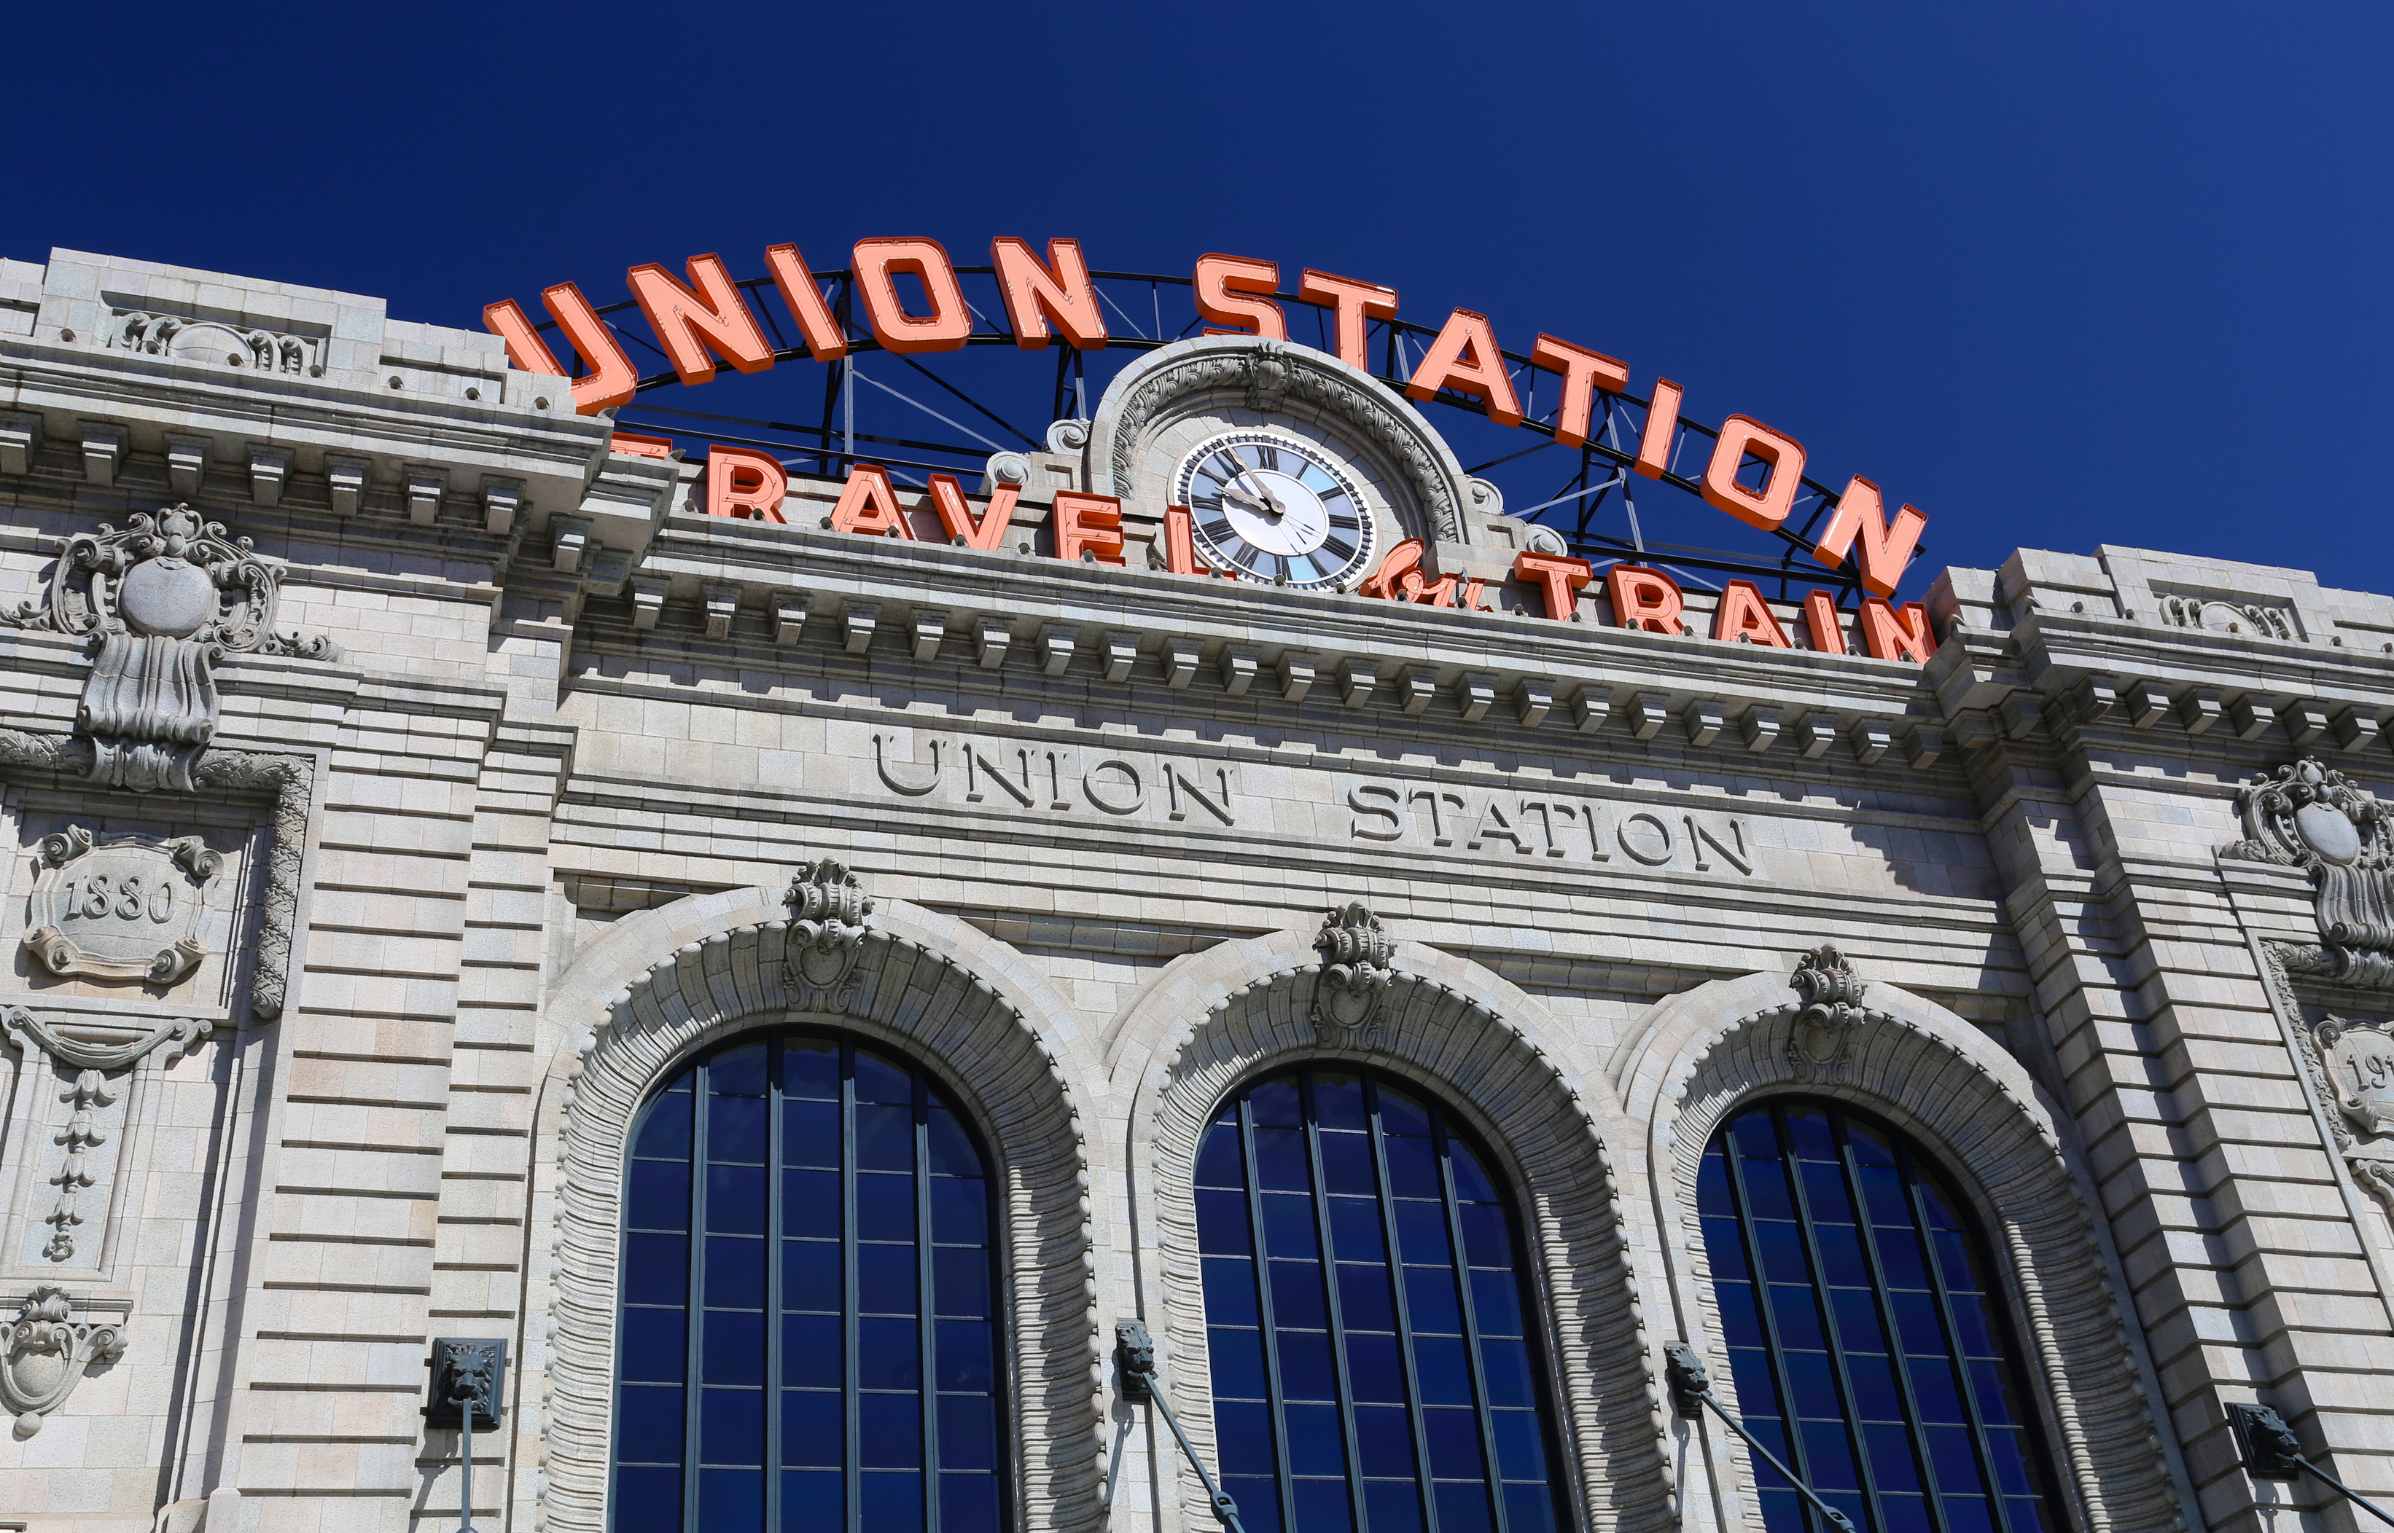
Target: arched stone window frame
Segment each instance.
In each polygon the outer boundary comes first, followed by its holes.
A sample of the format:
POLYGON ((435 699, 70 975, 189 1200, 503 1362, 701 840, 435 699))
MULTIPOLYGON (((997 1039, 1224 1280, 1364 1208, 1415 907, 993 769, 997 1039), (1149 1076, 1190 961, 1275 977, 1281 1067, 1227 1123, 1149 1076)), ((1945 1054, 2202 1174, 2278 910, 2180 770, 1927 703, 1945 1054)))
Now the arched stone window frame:
POLYGON ((792 914, 777 891, 747 888, 690 897, 621 919, 576 959, 547 1010, 565 1038, 543 1087, 534 1161, 533 1249, 527 1277, 528 1329, 516 1419, 516 1461, 542 1470, 519 1478, 518 1518, 546 1533, 604 1533, 612 1447, 622 1199, 629 1128, 651 1090, 700 1049, 742 1032, 791 1024, 837 1028, 903 1056, 932 1075, 971 1120, 993 1160, 999 1199, 1008 1446, 1014 1458, 1012 1526, 1027 1533, 1101 1528, 1105 1519, 1093 1181, 1106 1173, 1084 1131, 1084 1110, 1101 1100, 1093 1051, 1066 1005, 1020 955, 968 924, 899 899, 877 899, 852 973, 835 1001, 808 1006, 783 977, 782 956, 792 914))
MULTIPOLYGON (((2160 1390, 2148 1355, 2123 1324, 2121 1265, 2093 1212, 2097 1205, 2067 1113, 2018 1061, 1958 1014, 1882 981, 1866 985, 1834 1063, 1818 1063, 1818 1042, 1798 1037, 1805 1002, 1786 973, 1761 973, 1706 983, 1656 1004, 1639 1023, 1613 1067, 1628 1114, 1644 1123, 1654 1220, 1681 1330, 1705 1364, 1715 1392, 1733 1413, 1738 1409, 1697 1209, 1696 1180, 1702 1155, 1719 1127, 1737 1110, 1774 1097, 1812 1097, 1853 1104, 1906 1133, 1967 1200, 1997 1259, 2006 1307, 2038 1395, 2039 1425, 2078 1526, 2088 1529, 2186 1529, 2193 1493, 2175 1446, 2160 1429, 2160 1390)), ((1749 1454, 1715 1423, 1701 1434, 1717 1515, 1729 1533, 1763 1527, 1749 1454)))
MULTIPOLYGON (((1311 933, 1284 931, 1218 945, 1175 963, 1137 996, 1109 1031, 1113 1100, 1120 1105, 1133 1220, 1136 1290, 1174 1411, 1210 1471, 1218 1464, 1193 1186, 1194 1160, 1206 1124, 1221 1102, 1249 1082, 1300 1063, 1369 1065, 1406 1080, 1456 1114, 1487 1149, 1522 1220, 1569 1526, 1642 1533, 1676 1526, 1658 1375, 1659 1341, 1649 1335, 1627 1254, 1635 1234, 1611 1151, 1628 1133, 1606 1081, 1571 1034, 1535 999, 1481 965, 1411 942, 1394 945, 1393 981, 1371 1025, 1351 1032, 1317 1024, 1312 1003, 1322 959, 1311 933)), ((1198 1478, 1154 1425, 1149 1450, 1167 1455, 1157 1533, 1210 1533, 1217 1526, 1198 1478)))

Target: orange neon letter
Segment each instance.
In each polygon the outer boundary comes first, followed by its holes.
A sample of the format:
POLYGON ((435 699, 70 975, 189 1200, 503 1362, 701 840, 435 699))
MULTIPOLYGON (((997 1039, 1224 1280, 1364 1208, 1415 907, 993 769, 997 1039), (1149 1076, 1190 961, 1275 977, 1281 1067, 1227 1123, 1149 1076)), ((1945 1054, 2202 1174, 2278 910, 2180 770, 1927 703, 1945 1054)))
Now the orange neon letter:
MULTIPOLYGON (((545 289, 542 296, 548 312, 589 370, 583 377, 571 380, 571 396, 576 413, 586 415, 630 401, 639 377, 621 345, 576 284, 567 281, 545 289)), ((568 375, 513 299, 485 307, 485 326, 504 340, 512 364, 520 370, 563 377, 568 375)))
POLYGON ((630 268, 626 278, 634 299, 679 377, 686 384, 708 383, 717 372, 713 356, 719 355, 741 373, 755 373, 772 366, 772 349, 718 255, 710 253, 691 256, 685 264, 691 286, 681 284, 660 264, 646 263, 630 268))
POLYGON ((830 361, 847 354, 849 343, 795 244, 783 243, 767 247, 766 262, 786 308, 798 325, 811 355, 818 361, 830 361))
POLYGON ((1535 584, 1541 592, 1546 614, 1551 619, 1569 621, 1577 615, 1577 591, 1594 580, 1594 572, 1590 562, 1574 557, 1553 555, 1524 549, 1517 554, 1512 570, 1513 578, 1535 584))
POLYGON ((1672 444, 1679 420, 1683 391, 1680 386, 1668 379, 1657 379, 1633 468, 1646 477, 1659 478, 1670 469, 1672 444))
POLYGON ((1429 400, 1445 387, 1480 399, 1489 418, 1504 426, 1518 425, 1523 418, 1515 390, 1486 316, 1466 309, 1454 309, 1405 386, 1405 394, 1416 400, 1429 400))
POLYGON ((1393 288, 1307 268, 1300 276, 1299 296, 1308 302, 1331 306, 1334 312, 1334 334, 1337 354, 1347 365, 1369 372, 1367 336, 1369 318, 1392 318, 1397 311, 1398 295, 1393 288))
POLYGON ((833 530, 914 540, 916 536, 908 519, 898 507, 888 470, 881 465, 860 463, 853 467, 832 514, 833 530))
POLYGON ((998 483, 991 493, 986 510, 976 520, 960 484, 952 474, 933 474, 929 478, 930 499, 943 529, 953 543, 983 551, 997 551, 1010 525, 1020 490, 1013 484, 998 483))
POLYGON ((1934 647, 1925 608, 1919 603, 1907 604, 1898 610, 1879 598, 1865 598, 1860 605, 1860 624, 1865 652, 1876 658, 1894 659, 1901 658, 1923 664, 1927 662, 1934 647))
POLYGON ((1618 563, 1606 571, 1605 582, 1616 625, 1675 635, 1682 632, 1683 595, 1675 582, 1658 570, 1618 563))
POLYGON ((1711 637, 1717 640, 1754 643, 1777 648, 1793 648, 1792 641, 1755 585, 1747 580, 1731 580, 1726 585, 1716 608, 1711 637))
POLYGON ((1875 483, 1858 475, 1851 478, 1825 530, 1819 535, 1814 552, 1820 563, 1831 568, 1840 567, 1860 537, 1859 575, 1863 584, 1879 596, 1891 596, 1916 549, 1927 520, 1913 505, 1903 505, 1891 523, 1885 519, 1880 489, 1875 483))
POLYGON ((1050 318, 1062 330, 1068 343, 1078 349, 1102 348, 1108 341, 1098 299, 1077 239, 1050 239, 1047 264, 1043 266, 1026 241, 1003 235, 992 241, 992 261, 1017 346, 1029 349, 1045 348, 1051 340, 1050 318))
POLYGON ((1790 511, 1801 483, 1805 452, 1796 441, 1743 415, 1732 415, 1724 422, 1701 486, 1704 500, 1752 527, 1767 530, 1782 525, 1790 511), (1767 468, 1762 489, 1750 491, 1739 482, 1738 474, 1748 454, 1761 460, 1767 468))
POLYGON ((1171 573, 1189 575, 1200 573, 1194 550, 1192 512, 1185 505, 1167 505, 1164 512, 1162 532, 1162 552, 1166 570, 1171 573))
POLYGON ((1120 502, 1114 497, 1064 490, 1055 495, 1052 514, 1056 557, 1069 562, 1080 562, 1085 555, 1095 562, 1124 565, 1120 502))
POLYGON ((1555 416, 1553 434, 1556 441, 1566 446, 1581 446, 1587 441, 1593 413, 1593 396, 1598 387, 1617 394, 1628 387, 1628 366, 1619 360, 1566 342, 1543 332, 1536 337, 1531 355, 1532 362, 1561 373, 1563 381, 1562 397, 1555 416))
POLYGON ((1825 591, 1815 590, 1808 593, 1804 600, 1804 617, 1811 649, 1829 654, 1842 655, 1849 653, 1842 625, 1833 598, 1825 591))
POLYGON ((1251 333, 1267 339, 1286 340, 1287 334, 1284 315, 1270 297, 1278 282, 1277 263, 1209 252, 1198 259, 1193 274, 1194 302, 1201 315, 1215 324, 1207 333, 1251 333))
POLYGON ((965 304, 949 254, 934 238, 881 238, 860 239, 853 250, 853 281, 864 302, 870 328, 888 351, 903 353, 942 351, 962 348, 971 332, 971 313, 965 304), (922 316, 909 315, 898 297, 894 279, 897 274, 913 274, 923 283, 930 309, 922 316))
POLYGON ((767 453, 711 443, 707 454, 704 510, 710 516, 757 519, 779 524, 785 520, 779 509, 786 493, 787 475, 778 461, 767 453))

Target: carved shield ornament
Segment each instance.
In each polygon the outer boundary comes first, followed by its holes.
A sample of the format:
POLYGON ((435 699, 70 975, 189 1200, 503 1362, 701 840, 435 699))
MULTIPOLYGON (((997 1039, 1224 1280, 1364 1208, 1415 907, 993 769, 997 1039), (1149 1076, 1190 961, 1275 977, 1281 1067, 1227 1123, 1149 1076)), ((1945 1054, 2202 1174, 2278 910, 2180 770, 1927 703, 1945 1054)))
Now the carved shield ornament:
POLYGON ((157 839, 134 836, 97 840, 89 829, 71 826, 39 842, 39 864, 23 944, 40 966, 55 975, 142 979, 153 985, 171 985, 188 976, 207 955, 197 935, 208 889, 223 868, 223 857, 196 836, 157 839))
POLYGON ((2322 1067, 2341 1111, 2364 1133, 2374 1135, 2394 1131, 2394 1036, 2384 1024, 2358 1024, 2331 1017, 2316 1025, 2322 1067))

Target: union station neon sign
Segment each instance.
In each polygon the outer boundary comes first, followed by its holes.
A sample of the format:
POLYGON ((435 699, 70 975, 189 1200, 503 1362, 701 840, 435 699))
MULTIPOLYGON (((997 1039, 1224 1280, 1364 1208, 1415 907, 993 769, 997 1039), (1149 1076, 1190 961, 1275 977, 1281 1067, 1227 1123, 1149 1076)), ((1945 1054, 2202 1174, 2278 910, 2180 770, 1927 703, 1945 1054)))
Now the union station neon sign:
MULTIPOLYGON (((685 385, 710 382, 723 364, 752 375, 796 355, 833 363, 866 345, 901 355, 956 351, 975 338, 975 318, 947 249, 930 237, 876 237, 856 241, 848 274, 851 319, 860 309, 863 335, 854 334, 794 244, 776 244, 764 252, 773 295, 801 345, 776 348, 748 295, 763 285, 736 283, 716 253, 690 256, 679 278, 657 262, 630 268, 628 291, 676 378, 685 385)), ((1410 399, 1467 402, 1500 427, 1532 425, 1565 446, 1587 445, 1602 395, 1627 396, 1631 372, 1623 360, 1541 332, 1526 359, 1554 383, 1554 407, 1533 423, 1487 315, 1455 307, 1399 382, 1410 399)), ((1809 534, 1811 557, 1830 571, 1847 568, 1865 591, 1856 622, 1864 653, 1924 662, 1932 645, 1924 608, 1888 604, 1927 527, 1927 516, 1907 503, 1889 517, 1878 485, 1855 474, 1809 534)), ((1078 240, 1050 239, 1043 257, 1028 241, 1008 236, 991 241, 990 266, 1015 346, 1096 350, 1109 342, 1105 308, 1078 240)), ((488 304, 483 317, 518 369, 570 378, 576 412, 591 414, 628 403, 644 382, 617 332, 575 282, 547 286, 542 304, 584 369, 572 377, 516 300, 488 304)), ((1742 413, 1724 419, 1695 488, 1707 503, 1751 528, 1784 533, 1803 483, 1804 449, 1793 437, 1742 413)), ((1289 339, 1275 262, 1216 253, 1199 257, 1189 280, 1194 306, 1213 332, 1289 339)), ((1340 360, 1369 375, 1368 327, 1398 313, 1393 287, 1306 268, 1294 296, 1325 313, 1340 360)), ((711 514, 779 522, 788 475, 772 454, 715 443, 708 452, 704 507, 711 514)), ((1357 589, 1363 596, 1488 611, 1482 580, 1425 570, 1426 545, 1405 539, 1357 589)), ((1120 503, 1110 496, 1059 490, 1051 514, 1051 553, 1067 561, 1125 562, 1120 503)), ((1018 489, 998 483, 977 512, 954 475, 932 473, 923 501, 948 537, 971 548, 997 549, 1010 526, 1018 489)), ((1664 571, 1624 562, 1607 568, 1602 579, 1616 625, 1668 633, 1682 632, 1683 592, 1664 571)), ((853 462, 830 520, 835 530, 911 539, 916 535, 886 466, 853 462)), ((1598 579, 1588 560, 1524 550, 1511 568, 1549 618, 1574 619, 1580 590, 1598 579)), ((1711 638, 1795 648, 1781 621, 1751 581, 1728 581, 1715 608, 1711 638)), ((1655 379, 1629 469, 1653 479, 1667 476, 1685 393, 1675 381, 1655 379)), ((1845 634, 1832 596, 1815 590, 1801 604, 1809 648, 1845 654, 1845 634)), ((1217 574, 1195 556, 1186 506, 1164 511, 1163 562, 1174 573, 1217 574)))

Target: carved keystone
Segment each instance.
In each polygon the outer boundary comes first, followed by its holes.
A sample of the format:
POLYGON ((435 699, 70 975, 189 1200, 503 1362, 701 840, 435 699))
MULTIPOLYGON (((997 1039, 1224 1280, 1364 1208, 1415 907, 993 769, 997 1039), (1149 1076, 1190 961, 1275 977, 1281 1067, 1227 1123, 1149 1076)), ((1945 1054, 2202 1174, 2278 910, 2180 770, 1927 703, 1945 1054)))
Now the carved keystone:
POLYGON ((1841 1064, 1849 1048, 1852 1032, 1865 1016, 1860 1000, 1865 983, 1834 945, 1824 944, 1801 956, 1790 982, 1803 1002, 1795 1020, 1789 1044, 1790 1059, 1802 1070, 1827 1070, 1841 1064))
POLYGON ((1360 901, 1328 912, 1313 944, 1322 957, 1314 993, 1312 1014, 1317 1025, 1334 1035, 1350 1035, 1373 1026, 1394 978, 1393 958, 1396 943, 1360 901))
POLYGON ((854 975, 874 905, 857 878, 840 862, 826 857, 795 873, 782 899, 792 912, 783 959, 785 981, 795 989, 800 1006, 839 1005, 854 975))

